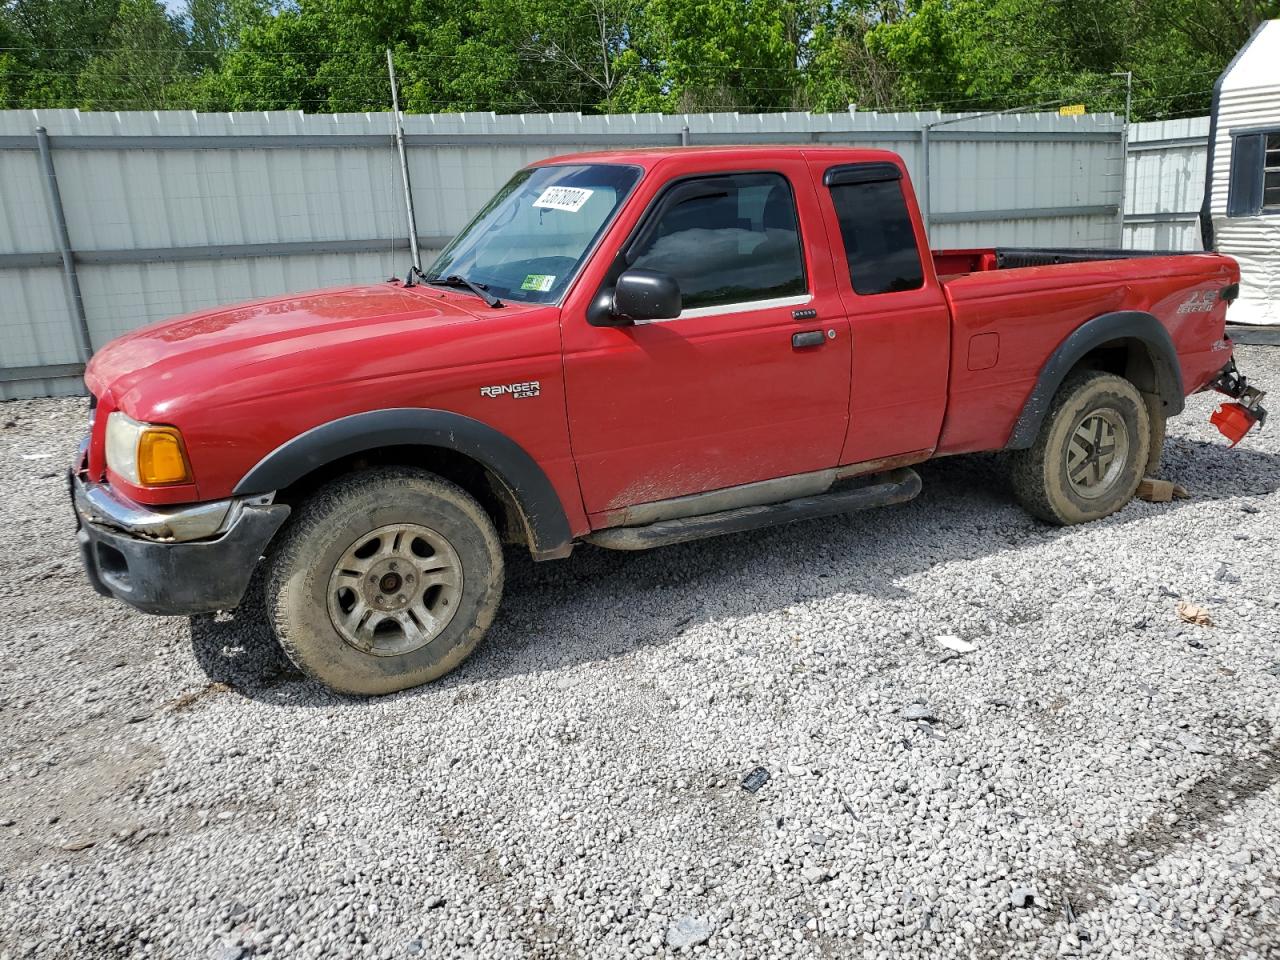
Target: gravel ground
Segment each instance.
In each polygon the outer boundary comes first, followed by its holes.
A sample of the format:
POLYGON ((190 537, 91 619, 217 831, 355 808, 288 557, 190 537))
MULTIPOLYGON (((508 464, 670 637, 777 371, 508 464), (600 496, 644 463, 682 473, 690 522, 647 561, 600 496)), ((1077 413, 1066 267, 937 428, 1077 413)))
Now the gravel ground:
MULTIPOLYGON (((1206 421, 1214 401, 1198 396, 1171 429, 1165 474, 1190 488, 1192 499, 1162 506, 1136 502, 1108 521, 1064 530, 1035 523, 1012 504, 999 457, 960 458, 923 467, 925 494, 904 507, 632 555, 582 548, 569 561, 537 565, 512 554, 505 605, 486 643, 456 674, 428 688, 372 701, 334 696, 287 665, 256 613, 196 620, 150 618, 94 596, 81 577, 61 470, 83 428, 83 402, 47 401, 0 404, 0 957, 642 957, 684 951, 714 957, 1280 957, 1280 435, 1274 427, 1229 451, 1206 421), (1205 606, 1214 626, 1184 624, 1174 613, 1179 598, 1205 606), (758 766, 770 777, 754 794, 740 784, 758 766), (972 643, 966 654, 944 648, 940 635, 972 643)), ((1242 369, 1280 391, 1280 349, 1241 348, 1242 369)))

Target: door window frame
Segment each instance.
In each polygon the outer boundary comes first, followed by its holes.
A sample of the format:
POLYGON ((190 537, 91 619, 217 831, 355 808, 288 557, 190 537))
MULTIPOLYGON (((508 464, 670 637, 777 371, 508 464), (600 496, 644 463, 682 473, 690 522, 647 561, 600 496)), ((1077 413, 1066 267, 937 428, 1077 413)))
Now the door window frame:
POLYGON ((683 309, 679 315, 670 319, 637 321, 636 326, 731 314, 747 313, 790 306, 797 307, 810 303, 814 296, 811 279, 811 273, 794 182, 783 172, 776 169, 734 169, 730 170, 711 170, 681 175, 667 182, 651 199, 620 247, 596 294, 595 301, 614 287, 619 276, 633 265, 632 248, 656 226, 657 219, 667 212, 671 194, 691 182, 740 176, 763 175, 778 177, 785 184, 789 194, 796 225, 796 232, 805 292, 791 296, 742 301, 683 309))

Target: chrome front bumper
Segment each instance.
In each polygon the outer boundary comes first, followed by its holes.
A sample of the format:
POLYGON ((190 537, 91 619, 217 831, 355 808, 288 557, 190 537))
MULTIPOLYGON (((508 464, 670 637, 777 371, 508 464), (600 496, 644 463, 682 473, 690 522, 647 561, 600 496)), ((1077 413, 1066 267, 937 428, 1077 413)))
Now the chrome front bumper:
POLYGON ((271 503, 272 495, 247 499, 237 498, 170 507, 156 507, 141 505, 127 498, 106 484, 87 483, 77 477, 73 479, 73 493, 76 510, 84 520, 104 525, 145 539, 166 542, 184 542, 209 538, 229 528, 247 504, 264 505, 271 503))

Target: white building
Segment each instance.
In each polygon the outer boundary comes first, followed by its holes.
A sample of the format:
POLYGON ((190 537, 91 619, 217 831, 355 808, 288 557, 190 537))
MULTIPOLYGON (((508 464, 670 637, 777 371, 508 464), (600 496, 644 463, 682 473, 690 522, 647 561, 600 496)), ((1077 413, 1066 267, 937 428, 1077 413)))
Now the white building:
POLYGON ((1232 323, 1280 325, 1280 19, 1262 23, 1215 83, 1210 125, 1206 188, 1201 214, 1201 226, 1206 249, 1215 249, 1239 260, 1242 276, 1240 297, 1228 314, 1232 323))

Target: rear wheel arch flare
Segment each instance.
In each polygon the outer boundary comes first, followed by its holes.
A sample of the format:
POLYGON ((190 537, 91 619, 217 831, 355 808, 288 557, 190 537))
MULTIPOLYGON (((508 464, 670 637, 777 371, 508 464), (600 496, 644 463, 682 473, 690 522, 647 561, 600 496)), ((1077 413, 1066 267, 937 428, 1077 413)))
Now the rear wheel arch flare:
POLYGON ((392 408, 350 415, 313 428, 285 442, 262 458, 238 483, 233 493, 238 496, 248 496, 286 489, 336 463, 394 448, 407 448, 429 454, 430 450, 447 451, 474 464, 500 483, 499 499, 509 498, 519 512, 534 557, 562 556, 572 539, 567 519, 556 491, 539 465, 518 443, 487 424, 453 412, 426 408, 392 408))
POLYGON ((1044 365, 1006 444, 1007 449, 1026 449, 1034 442, 1054 396, 1069 374, 1091 364, 1129 379, 1141 392, 1159 396, 1165 417, 1180 414, 1184 405, 1184 389, 1176 349, 1168 332, 1155 316, 1141 311, 1119 311, 1097 316, 1073 331, 1054 351, 1044 365))

